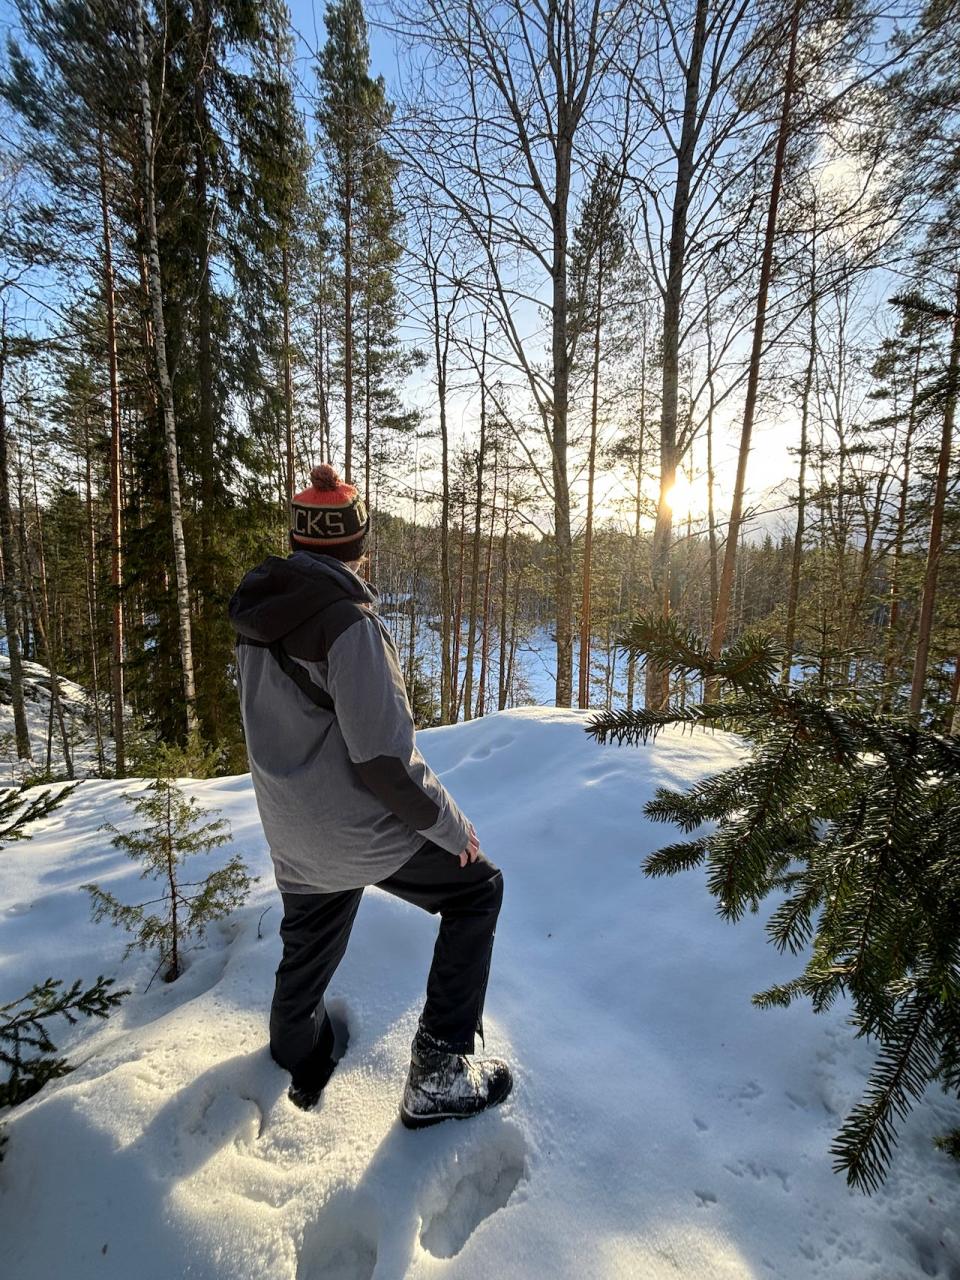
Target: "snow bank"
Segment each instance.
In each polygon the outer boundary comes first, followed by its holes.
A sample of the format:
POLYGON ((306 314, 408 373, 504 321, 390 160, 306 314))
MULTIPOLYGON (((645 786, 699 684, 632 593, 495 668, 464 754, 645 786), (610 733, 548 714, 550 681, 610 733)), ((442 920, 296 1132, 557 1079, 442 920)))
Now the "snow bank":
POLYGON ((437 922, 375 889, 364 897, 349 950, 328 994, 349 1025, 350 1046, 315 1113, 298 1112, 285 1097, 286 1076, 270 1061, 265 1042, 281 914, 247 776, 192 783, 193 792, 232 822, 235 846, 262 877, 247 907, 191 954, 189 970, 175 985, 145 988, 155 961, 142 955, 121 964, 124 937, 106 924, 92 925, 81 884, 92 879, 133 900, 141 888, 136 871, 97 826, 124 819, 123 782, 88 782, 24 844, 0 852, 0 1004, 49 974, 69 979, 113 973, 135 992, 106 1024, 80 1027, 62 1042, 79 1068, 9 1115, 7 1157, 0 1166, 0 1235, 5 1273, 23 1280, 177 1280, 399 1280, 403 1278, 577 1277, 893 1280, 960 1275, 956 1165, 930 1148, 930 1137, 960 1120, 939 1093, 907 1125, 893 1174, 882 1194, 866 1200, 831 1172, 828 1147, 839 1118, 857 1096, 871 1058, 869 1047, 851 1042, 842 1009, 817 1019, 805 1008, 760 1013, 749 1004, 750 993, 797 970, 764 942, 761 917, 733 927, 719 920, 699 874, 654 883, 641 874, 641 859, 669 834, 640 817, 641 806, 659 783, 683 783, 734 759, 736 746, 724 737, 667 735, 654 748, 599 748, 586 737, 579 713, 528 708, 421 735, 425 753, 478 826, 484 848, 504 869, 506 889, 487 1001, 487 1048, 515 1063, 516 1093, 503 1107, 477 1119, 410 1133, 396 1113, 437 922))
MULTIPOLYGON (((46 766, 48 736, 50 729, 51 678, 48 669, 40 664, 27 660, 22 662, 25 710, 33 758, 29 761, 18 761, 15 746, 13 706, 10 690, 9 657, 4 651, 0 656, 0 786, 18 786, 27 774, 36 774, 46 766)), ((93 719, 93 698, 80 685, 62 676, 59 680, 60 697, 75 776, 82 777, 103 772, 98 757, 93 719)), ((51 767, 56 775, 64 771, 64 758, 59 724, 52 726, 51 767)), ((102 725, 104 763, 112 768, 113 756, 113 741, 107 734, 108 716, 105 712, 102 725)))

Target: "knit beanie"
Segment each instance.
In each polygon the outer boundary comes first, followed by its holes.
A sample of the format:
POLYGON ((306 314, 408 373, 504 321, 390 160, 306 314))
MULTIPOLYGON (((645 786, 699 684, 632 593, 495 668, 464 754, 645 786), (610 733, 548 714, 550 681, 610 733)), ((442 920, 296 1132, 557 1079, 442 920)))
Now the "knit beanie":
POLYGON ((313 468, 310 474, 311 486, 293 497, 290 507, 290 533, 292 546, 330 554, 345 560, 360 559, 370 522, 365 503, 354 486, 344 483, 331 465, 325 463, 313 468))

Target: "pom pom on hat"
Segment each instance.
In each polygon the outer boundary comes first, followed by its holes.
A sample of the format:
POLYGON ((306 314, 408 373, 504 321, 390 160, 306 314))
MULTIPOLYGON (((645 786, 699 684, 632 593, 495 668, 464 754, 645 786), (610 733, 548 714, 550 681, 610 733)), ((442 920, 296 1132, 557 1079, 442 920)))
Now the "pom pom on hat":
POLYGON ((324 463, 313 467, 310 473, 310 477, 313 488, 320 492, 334 491, 340 487, 342 482, 335 468, 328 463, 324 463))

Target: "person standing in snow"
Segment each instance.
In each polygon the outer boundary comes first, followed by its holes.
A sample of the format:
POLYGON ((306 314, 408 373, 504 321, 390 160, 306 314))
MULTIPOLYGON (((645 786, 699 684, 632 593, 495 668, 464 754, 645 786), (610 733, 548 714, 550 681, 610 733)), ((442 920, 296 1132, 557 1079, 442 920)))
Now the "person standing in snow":
POLYGON ((483 1039, 482 1013, 503 886, 502 873, 480 850, 475 830, 420 754, 395 644, 376 610, 377 592, 358 575, 371 520, 355 487, 342 482, 331 465, 314 467, 309 488, 295 495, 290 508, 290 555, 272 556, 246 574, 230 601, 230 618, 237 635, 237 668, 242 717, 254 789, 285 910, 280 928, 283 947, 270 1014, 270 1048, 274 1061, 291 1073, 290 1099, 303 1109, 315 1105, 336 1064, 335 1034, 322 997, 345 951, 365 885, 374 885, 435 914, 441 921, 400 1109, 402 1123, 413 1128, 471 1115, 505 1099, 513 1085, 510 1070, 500 1059, 474 1059, 475 1033, 483 1039))

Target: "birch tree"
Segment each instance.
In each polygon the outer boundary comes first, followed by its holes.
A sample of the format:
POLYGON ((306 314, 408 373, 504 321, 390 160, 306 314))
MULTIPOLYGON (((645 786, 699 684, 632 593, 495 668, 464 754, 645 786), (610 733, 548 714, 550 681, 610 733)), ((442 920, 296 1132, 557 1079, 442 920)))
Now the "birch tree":
POLYGON ((571 196, 600 134, 615 134, 622 125, 623 86, 620 62, 633 35, 628 2, 621 0, 605 7, 596 0, 548 1, 532 6, 516 0, 492 10, 474 0, 431 0, 414 8, 396 0, 396 27, 425 60, 420 69, 421 95, 409 106, 395 135, 407 166, 427 179, 470 230, 486 259, 500 358, 529 398, 548 457, 544 465, 534 464, 553 514, 557 666, 555 692, 557 705, 570 706, 573 692, 573 556, 569 468, 570 352, 568 325, 568 288, 571 196), (536 337, 525 318, 539 304, 545 308, 549 333, 545 369, 536 337))
POLYGON ((176 417, 173 388, 167 357, 154 179, 154 133, 149 66, 144 33, 145 22, 142 0, 137 1, 136 44, 140 77, 139 88, 143 151, 143 191, 149 289, 153 326, 153 346, 163 414, 164 439, 177 590, 177 607, 186 715, 187 735, 192 736, 198 731, 188 576, 178 453, 176 417))

